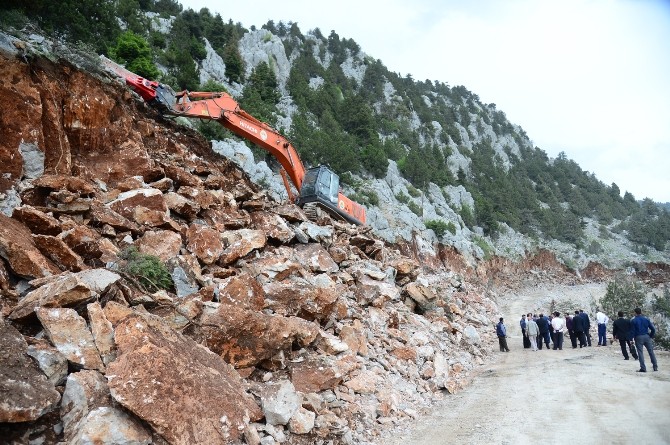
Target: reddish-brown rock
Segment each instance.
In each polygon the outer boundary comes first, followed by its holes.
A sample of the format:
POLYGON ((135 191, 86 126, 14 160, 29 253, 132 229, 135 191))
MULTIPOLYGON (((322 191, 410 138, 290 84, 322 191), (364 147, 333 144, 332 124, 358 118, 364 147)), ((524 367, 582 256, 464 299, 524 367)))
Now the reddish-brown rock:
POLYGON ((48 258, 52 261, 62 270, 77 272, 82 270, 88 268, 84 263, 81 257, 72 250, 61 238, 48 235, 33 235, 33 240, 37 248, 48 258))
POLYGON ((59 273, 60 271, 57 266, 43 255, 37 248, 32 240, 31 232, 20 222, 6 216, 0 212, 0 254, 7 262, 13 272, 23 277, 32 278, 43 277, 59 273))
POLYGON ((179 233, 166 230, 159 230, 155 231, 147 231, 142 237, 137 240, 135 244, 140 252, 149 255, 155 256, 166 262, 179 254, 182 244, 182 239, 179 233))
POLYGON ((296 317, 284 317, 276 315, 270 315, 233 306, 220 304, 216 305, 211 304, 206 306, 200 319, 206 339, 207 346, 236 367, 242 368, 255 365, 272 357, 280 351, 289 351, 294 342, 303 347, 308 345, 316 339, 320 328, 315 324, 296 317))
POLYGON ((24 223, 29 228, 32 233, 37 234, 56 236, 61 232, 61 225, 59 221, 50 214, 43 212, 29 205, 25 205, 20 207, 15 208, 12 214, 12 218, 16 219, 24 223))
POLYGON ((332 312, 338 297, 341 291, 332 279, 326 274, 305 278, 292 277, 280 282, 269 282, 263 286, 266 296, 266 306, 276 312, 283 315, 296 315, 309 320, 320 320, 328 318, 332 312))
POLYGON ((246 273, 230 277, 224 280, 218 284, 219 294, 219 301, 224 304, 238 306, 246 309, 261 310, 264 306, 264 292, 262 286, 253 277, 246 273))
POLYGON ((108 204, 109 207, 124 217, 141 225, 145 225, 157 227, 162 225, 169 221, 168 208, 163 198, 163 194, 160 190, 149 188, 143 188, 122 193, 113 201, 108 204))
POLYGON ((265 246, 267 239, 266 235, 262 232, 258 230, 240 229, 240 230, 225 232, 221 234, 222 239, 226 246, 219 260, 222 265, 230 264, 241 258, 256 249, 260 249, 265 246))
POLYGON ((164 326, 158 320, 150 322, 146 318, 135 315, 125 319, 115 328, 115 337, 119 354, 118 359, 109 365, 107 374, 112 395, 115 400, 149 424, 172 445, 209 444, 238 444, 246 425, 261 418, 262 413, 251 396, 244 392, 244 385, 236 371, 219 357, 201 346, 164 326))
POLYGON ((186 233, 186 247, 191 252, 201 261, 205 264, 212 264, 217 261, 223 252, 223 245, 220 236, 218 232, 206 226, 199 224, 191 224, 186 233))
POLYGON ((0 319, 0 342, 2 349, 0 356, 0 422, 23 422, 36 420, 55 406, 60 401, 60 394, 55 389, 53 383, 50 383, 34 361, 27 354, 28 345, 21 334, 14 328, 7 323, 0 319))
POLYGON ((319 243, 310 243, 296 246, 295 251, 296 260, 301 264, 310 270, 315 273, 322 273, 326 272, 331 273, 337 272, 339 268, 337 264, 326 250, 319 243))
POLYGON ((87 301, 95 295, 103 292, 112 284, 120 279, 119 274, 103 269, 93 269, 76 273, 66 272, 47 280, 45 284, 30 292, 20 301, 10 314, 9 318, 15 320, 30 316, 36 307, 62 307, 73 306, 87 301))
POLYGON ((75 366, 86 369, 103 370, 104 366, 91 333, 84 319, 78 315, 74 309, 62 308, 39 308, 35 311, 51 343, 75 366))
POLYGON ((267 235, 269 238, 274 239, 284 244, 288 243, 295 237, 295 233, 288 225, 285 220, 278 215, 273 213, 261 212, 253 212, 251 215, 252 225, 254 229, 259 230, 267 235))

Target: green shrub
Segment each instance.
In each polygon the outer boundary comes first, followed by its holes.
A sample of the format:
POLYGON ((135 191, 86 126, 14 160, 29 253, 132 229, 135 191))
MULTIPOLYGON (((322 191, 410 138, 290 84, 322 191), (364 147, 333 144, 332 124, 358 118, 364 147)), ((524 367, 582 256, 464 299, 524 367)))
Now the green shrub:
POLYGON ((612 317, 621 310, 628 315, 632 315, 633 309, 637 307, 643 308, 647 291, 646 287, 642 282, 636 281, 625 275, 618 275, 613 280, 608 283, 606 293, 600 300, 600 307, 604 312, 612 317))
POLYGON ((456 227, 453 222, 446 222, 442 220, 429 220, 425 222, 425 226, 429 229, 433 230, 440 239, 448 230, 451 234, 456 234, 456 227))
POLYGON ((493 253, 493 249, 484 238, 477 236, 473 240, 475 244, 476 245, 481 248, 484 253, 484 258, 485 260, 490 259, 493 253))
POLYGON ((604 251, 600 243, 593 239, 587 249, 587 252, 592 255, 597 255, 603 253, 604 251))
POLYGON ((140 253, 136 247, 132 246, 123 250, 120 254, 120 258, 127 262, 120 270, 133 277, 143 286, 152 291, 157 291, 161 289, 170 289, 173 284, 171 276, 165 265, 161 261, 158 257, 146 254, 140 253))
POLYGON ((407 203, 407 205, 411 211, 415 214, 420 217, 423 215, 423 211, 422 207, 421 207, 412 201, 411 201, 407 203))
POLYGON ((407 188, 409 195, 415 198, 421 196, 421 192, 412 185, 410 184, 408 184, 407 188))
POLYGON ((398 192, 395 196, 396 200, 404 204, 408 204, 410 200, 409 196, 405 194, 402 192, 398 192))

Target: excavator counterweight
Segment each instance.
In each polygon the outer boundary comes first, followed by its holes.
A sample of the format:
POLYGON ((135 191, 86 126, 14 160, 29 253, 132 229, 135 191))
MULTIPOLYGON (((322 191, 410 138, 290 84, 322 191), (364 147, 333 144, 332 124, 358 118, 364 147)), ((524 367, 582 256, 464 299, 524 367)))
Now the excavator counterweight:
POLYGON ((179 116, 216 121, 240 137, 248 140, 272 154, 282 166, 281 174, 290 200, 303 207, 317 205, 334 217, 359 225, 366 224, 366 209, 345 196, 340 190, 339 176, 328 167, 323 165, 306 170, 297 151, 288 139, 266 123, 262 122, 240 108, 238 102, 226 92, 195 92, 183 91, 176 93, 168 86, 155 81, 143 78, 101 55, 103 66, 112 73, 123 78, 142 98, 145 102, 165 115, 179 116), (291 183, 297 192, 292 191, 291 183))

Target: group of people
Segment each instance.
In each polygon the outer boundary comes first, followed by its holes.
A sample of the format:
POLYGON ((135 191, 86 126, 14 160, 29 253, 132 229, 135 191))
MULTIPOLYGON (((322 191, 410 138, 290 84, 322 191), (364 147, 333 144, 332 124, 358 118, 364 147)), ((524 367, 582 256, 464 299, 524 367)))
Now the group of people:
MULTIPOLYGON (((542 350, 543 344, 550 350, 550 342, 555 350, 562 350, 566 332, 573 349, 593 346, 590 330, 591 321, 587 313, 582 310, 575 310, 574 315, 567 313, 563 316, 557 311, 546 317, 542 312, 538 315, 533 313, 523 314, 519 322, 523 335, 523 347, 535 351, 542 350)), ((640 366, 639 372, 646 372, 646 366, 643 352, 646 347, 655 372, 659 369, 654 352, 652 340, 655 334, 655 329, 652 323, 648 318, 643 316, 640 308, 635 308, 635 316, 631 319, 624 318, 624 311, 618 311, 618 319, 612 323, 613 328, 612 332, 614 340, 618 340, 625 360, 629 360, 628 350, 633 358, 639 360, 640 366)), ((607 324, 610 318, 603 312, 597 309, 595 318, 597 323, 598 341, 598 346, 607 346, 607 324)), ((498 337, 501 352, 510 352, 507 342, 507 329, 501 316, 496 327, 496 333, 498 337)))

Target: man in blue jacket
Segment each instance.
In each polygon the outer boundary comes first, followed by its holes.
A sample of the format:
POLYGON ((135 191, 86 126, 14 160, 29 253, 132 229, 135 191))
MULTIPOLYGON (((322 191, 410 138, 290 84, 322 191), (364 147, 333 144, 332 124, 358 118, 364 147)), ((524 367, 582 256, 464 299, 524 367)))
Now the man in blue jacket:
POLYGON ((631 329, 637 350, 640 364, 640 368, 637 372, 646 372, 646 366, 644 360, 644 351, 643 347, 646 348, 653 366, 653 371, 658 371, 658 366, 655 355, 653 351, 653 344, 652 339, 655 335, 655 329, 650 320, 642 315, 641 308, 635 308, 635 312, 636 316, 631 320, 631 329))
POLYGON ((539 333, 538 349, 542 350, 542 345, 543 341, 546 345, 547 350, 550 348, 549 319, 541 313, 539 317, 536 321, 539 329, 539 333))
POLYGON ((510 351, 507 345, 506 336, 506 328, 503 322, 503 317, 500 317, 499 322, 496 326, 496 333, 498 337, 499 341, 500 351, 503 352, 510 352, 510 351))

